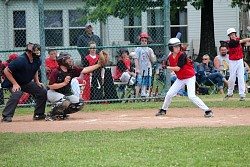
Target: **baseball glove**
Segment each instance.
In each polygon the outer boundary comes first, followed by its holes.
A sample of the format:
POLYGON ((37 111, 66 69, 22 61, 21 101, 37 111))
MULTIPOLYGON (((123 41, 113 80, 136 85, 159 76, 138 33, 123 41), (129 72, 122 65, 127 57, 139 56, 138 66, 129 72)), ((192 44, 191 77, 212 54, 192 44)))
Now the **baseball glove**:
POLYGON ((102 67, 106 65, 107 64, 109 60, 109 56, 108 52, 107 52, 103 50, 101 51, 100 51, 99 55, 98 64, 102 66, 102 67))

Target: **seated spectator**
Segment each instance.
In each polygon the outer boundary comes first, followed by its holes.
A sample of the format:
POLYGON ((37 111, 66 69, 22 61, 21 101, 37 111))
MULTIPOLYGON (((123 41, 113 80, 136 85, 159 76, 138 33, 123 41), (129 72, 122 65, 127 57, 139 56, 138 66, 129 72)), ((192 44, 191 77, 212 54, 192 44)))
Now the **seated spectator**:
POLYGON ((244 82, 245 80, 246 93, 248 93, 248 84, 247 83, 249 75, 248 74, 250 73, 249 66, 246 62, 245 60, 244 63, 244 82))
POLYGON ((225 75, 225 77, 228 77, 228 74, 227 74, 229 67, 229 55, 227 53, 227 47, 225 46, 220 46, 219 49, 220 54, 215 57, 214 60, 214 66, 216 70, 220 71, 222 75, 225 75))
POLYGON ((202 62, 197 67, 197 73, 202 75, 202 81, 206 80, 206 78, 210 79, 213 83, 217 83, 221 94, 224 94, 223 85, 223 81, 227 86, 228 84, 228 82, 224 76, 218 71, 215 68, 210 61, 210 58, 206 53, 203 57, 202 62))
POLYGON ((135 73, 134 73, 132 68, 131 67, 131 61, 129 57, 129 53, 128 49, 122 48, 121 48, 119 52, 120 52, 120 57, 117 63, 116 71, 116 75, 112 77, 116 80, 119 79, 123 82, 129 83, 129 85, 133 85, 135 81, 135 73))
POLYGON ((51 78, 50 77, 51 72, 58 67, 58 64, 56 60, 57 56, 57 50, 55 49, 49 49, 48 52, 48 56, 45 60, 46 65, 46 69, 47 79, 51 78))
POLYGON ((2 82, 4 80, 5 76, 3 72, 5 68, 6 67, 7 67, 10 62, 18 57, 18 54, 14 53, 12 54, 10 54, 8 60, 6 60, 6 61, 1 63, 1 76, 2 82))

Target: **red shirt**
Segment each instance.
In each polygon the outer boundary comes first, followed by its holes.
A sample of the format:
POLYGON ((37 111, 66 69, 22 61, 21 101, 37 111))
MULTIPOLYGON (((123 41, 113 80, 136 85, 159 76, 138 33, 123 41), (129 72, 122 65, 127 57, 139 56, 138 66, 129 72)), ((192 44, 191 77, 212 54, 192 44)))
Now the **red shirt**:
POLYGON ((238 60, 243 58, 244 56, 243 52, 242 47, 239 41, 240 41, 240 38, 237 37, 236 40, 230 40, 228 45, 229 53, 229 60, 238 60))
POLYGON ((52 59, 48 57, 48 58, 45 59, 46 67, 50 69, 47 71, 47 78, 50 78, 51 72, 58 67, 58 64, 56 60, 52 60, 52 59))
POLYGON ((53 60, 48 57, 48 58, 45 59, 46 67, 52 68, 50 69, 52 70, 58 67, 58 64, 56 60, 53 60))
POLYGON ((185 56, 186 60, 186 62, 183 66, 182 68, 181 66, 179 71, 175 71, 175 73, 178 79, 182 80, 183 79, 187 79, 192 77, 195 76, 194 65, 193 67, 193 62, 190 58, 186 58, 188 57, 182 53, 184 52, 179 52, 175 58, 174 58, 172 53, 170 54, 168 58, 169 60, 170 66, 177 66, 179 59, 181 56, 185 56))
MULTIPOLYGON (((112 78, 117 79, 119 79, 121 76, 123 72, 125 72, 125 68, 124 70, 121 66, 120 69, 117 65, 116 70, 116 75, 112 78), (119 70, 122 69, 123 71, 119 70)), ((130 59, 126 59, 120 58, 119 61, 122 61, 124 64, 126 68, 126 70, 130 70, 130 67, 131 63, 130 59)))

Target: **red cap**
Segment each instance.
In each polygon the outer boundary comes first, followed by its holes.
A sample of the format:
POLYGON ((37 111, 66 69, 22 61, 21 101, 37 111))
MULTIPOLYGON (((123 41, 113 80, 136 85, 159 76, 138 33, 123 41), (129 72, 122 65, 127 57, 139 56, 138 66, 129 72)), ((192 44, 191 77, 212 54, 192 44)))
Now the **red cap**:
POLYGON ((11 60, 11 61, 17 58, 18 56, 18 54, 17 54, 13 53, 15 54, 10 54, 9 56, 9 60, 11 60))

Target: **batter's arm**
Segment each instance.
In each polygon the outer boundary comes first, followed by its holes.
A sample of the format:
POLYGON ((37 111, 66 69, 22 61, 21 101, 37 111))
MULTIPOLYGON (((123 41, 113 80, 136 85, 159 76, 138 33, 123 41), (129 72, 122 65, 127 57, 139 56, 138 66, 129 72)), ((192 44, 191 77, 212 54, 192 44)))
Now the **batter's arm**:
POLYGON ((241 39, 240 42, 241 43, 245 43, 250 42, 250 38, 243 38, 245 39, 241 39))

